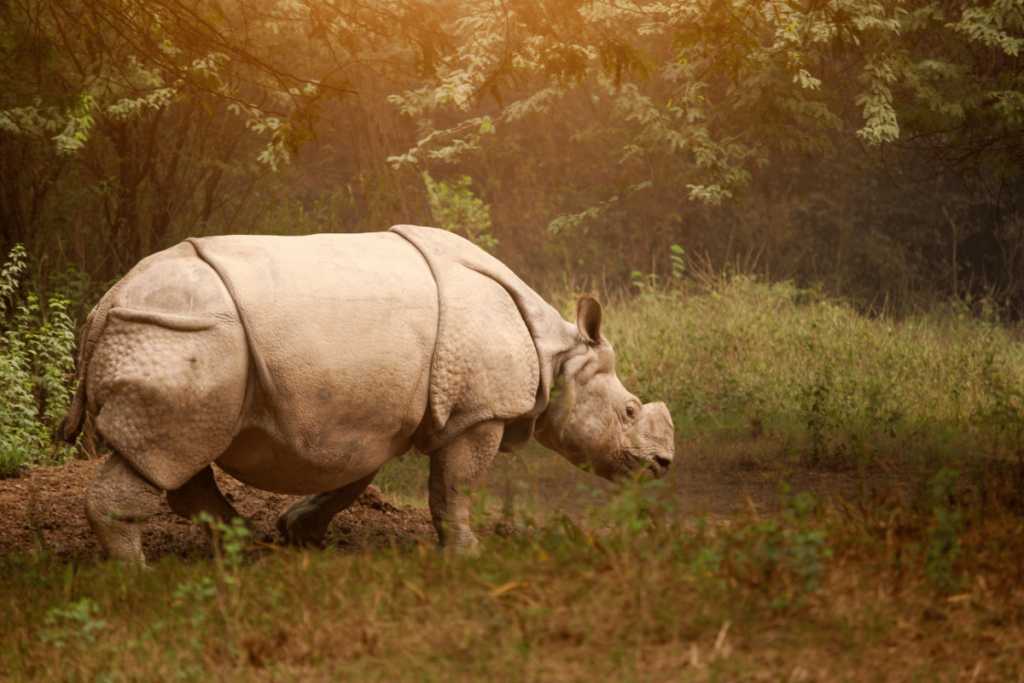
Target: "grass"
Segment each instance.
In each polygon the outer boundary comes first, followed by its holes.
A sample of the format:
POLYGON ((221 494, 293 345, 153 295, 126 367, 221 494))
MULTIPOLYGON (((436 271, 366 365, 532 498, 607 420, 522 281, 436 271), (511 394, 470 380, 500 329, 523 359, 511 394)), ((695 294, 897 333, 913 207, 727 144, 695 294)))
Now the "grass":
POLYGON ((977 447, 993 453, 1014 454, 1024 446, 1024 328, 970 317, 965 307, 955 305, 898 321, 864 316, 842 302, 820 298, 789 283, 762 284, 750 277, 721 278, 703 287, 645 288, 638 298, 611 301, 606 307, 604 331, 616 348, 620 378, 645 400, 666 400, 673 414, 679 440, 710 433, 772 433, 801 439, 820 455, 863 446, 863 441, 883 437, 902 443, 969 434, 977 447))
POLYGON ((0 677, 15 680, 603 680, 960 680, 995 681, 1017 681, 1024 675, 1024 597, 1020 566, 1024 528, 1022 518, 992 496, 990 512, 979 518, 940 485, 937 498, 907 507, 882 498, 832 517, 812 496, 785 496, 778 516, 745 516, 717 526, 700 519, 685 521, 660 502, 655 485, 626 484, 600 512, 580 523, 563 517, 536 526, 527 511, 506 520, 518 533, 486 535, 480 554, 467 558, 425 545, 403 551, 385 548, 362 554, 276 550, 225 553, 220 559, 183 564, 172 556, 140 575, 117 564, 88 560, 65 563, 46 555, 0 558, 0 590, 4 596, 0 626, 0 677), (962 515, 953 545, 944 546, 934 504, 962 515))
MULTIPOLYGON (((783 284, 769 285, 739 277, 694 286, 644 287, 639 297, 607 301, 604 332, 617 348, 619 377, 646 400, 666 400, 677 424, 677 463, 666 481, 596 486, 539 446, 497 458, 476 515, 483 540, 479 554, 468 558, 428 545, 380 548, 360 554, 236 548, 212 560, 181 561, 171 556, 139 575, 115 563, 88 558, 67 562, 47 553, 0 558, 0 680, 315 680, 962 681, 1024 681, 1024 359, 1019 328, 972 318, 957 306, 901 321, 866 317, 847 306, 783 284), (746 490, 734 490, 727 514, 701 512, 700 496, 737 472, 753 473, 773 491, 771 507, 754 504, 746 490), (824 482, 824 493, 800 481, 824 482)), ((412 454, 384 468, 377 483, 399 501, 425 505, 426 459, 412 454)))
POLYGON ((374 483, 381 488, 382 492, 398 504, 426 507, 427 503, 427 483, 429 475, 429 462, 428 458, 414 451, 410 452, 385 465, 374 479, 374 483))

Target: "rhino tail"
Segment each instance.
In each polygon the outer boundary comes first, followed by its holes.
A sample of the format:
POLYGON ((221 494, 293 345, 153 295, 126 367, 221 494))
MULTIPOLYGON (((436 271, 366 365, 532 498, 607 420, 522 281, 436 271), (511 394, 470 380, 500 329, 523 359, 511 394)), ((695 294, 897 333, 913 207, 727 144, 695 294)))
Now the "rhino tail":
POLYGON ((83 429, 87 404, 87 396, 86 391, 88 370, 93 353, 104 329, 114 300, 113 294, 120 288, 118 284, 107 293, 88 316, 81 338, 82 343, 78 359, 77 386, 68 412, 58 425, 57 436, 66 443, 74 444, 83 429))
POLYGON ((85 390, 85 380, 81 379, 76 389, 69 411, 60 422, 57 428, 57 435, 63 441, 74 446, 83 427, 86 401, 85 390))

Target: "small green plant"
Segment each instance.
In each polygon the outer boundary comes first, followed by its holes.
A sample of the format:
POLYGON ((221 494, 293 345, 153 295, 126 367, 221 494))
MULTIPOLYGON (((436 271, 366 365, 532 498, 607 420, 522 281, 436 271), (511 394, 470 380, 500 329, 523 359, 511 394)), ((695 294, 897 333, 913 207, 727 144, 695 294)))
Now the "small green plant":
POLYGON ((681 280, 686 272, 686 264, 684 260, 685 250, 678 245, 674 244, 670 246, 670 260, 672 276, 675 280, 681 280))
POLYGON ((99 610, 97 603, 89 598, 84 598, 78 602, 69 604, 66 608, 54 608, 48 611, 44 618, 45 627, 40 634, 43 642, 51 643, 60 649, 71 643, 90 644, 95 643, 97 632, 107 628, 107 621, 94 618, 99 610))
POLYGON ((664 289, 659 286, 657 273, 650 273, 644 276, 643 271, 635 270, 631 272, 631 278, 633 287, 637 289, 642 300, 649 302, 653 301, 664 294, 664 289))
POLYGON ((174 605, 179 608, 188 610, 188 618, 191 626, 197 626, 203 623, 207 617, 207 607, 209 603, 217 594, 217 589, 212 578, 208 576, 203 576, 192 582, 180 583, 173 592, 174 605))
POLYGON ((252 533, 242 518, 234 518, 229 523, 213 518, 208 512, 202 512, 192 520, 209 530, 211 543, 213 547, 217 566, 222 578, 227 585, 237 587, 239 583, 239 569, 244 560, 243 551, 249 543, 252 533))
POLYGON ((787 486, 783 485, 780 514, 770 517, 757 517, 724 536, 722 543, 723 568, 732 577, 755 588, 763 588, 780 583, 785 589, 770 599, 771 608, 776 611, 802 603, 805 595, 820 588, 825 569, 825 562, 833 553, 826 543, 826 533, 814 517, 819 504, 811 493, 804 491, 790 497, 787 486))
POLYGON ((620 532, 622 540, 637 536, 645 531, 653 521, 666 512, 666 506, 660 495, 668 488, 664 480, 650 480, 639 475, 616 485, 618 489, 599 513, 611 522, 612 528, 620 532))
POLYGON ((826 547, 825 532, 812 524, 818 503, 811 493, 804 491, 790 497, 786 494, 783 498, 784 508, 782 516, 791 526, 792 531, 789 537, 788 562, 791 570, 797 577, 799 587, 805 591, 815 590, 820 587, 825 568, 824 561, 832 555, 832 551, 826 547))
POLYGON ((9 476, 25 465, 44 462, 48 450, 50 460, 59 462, 71 456, 70 446, 52 446, 51 432, 69 407, 68 379, 72 376, 74 364, 72 353, 74 342, 73 323, 67 312, 69 301, 59 296, 51 297, 44 312, 38 298, 30 293, 19 299, 19 281, 26 267, 24 248, 17 244, 0 274, 0 365, 0 396, 4 397, 0 411, 0 477, 9 476))
POLYGON ((850 397, 837 387, 833 377, 833 366, 826 363, 815 380, 801 388, 801 413, 811 441, 809 461, 810 465, 820 465, 830 461, 834 462, 841 461, 846 453, 848 445, 846 441, 839 436, 844 426, 849 422, 852 411, 850 397))
POLYGON ((8 259, 0 273, 0 312, 6 315, 9 305, 18 289, 21 277, 26 267, 26 253, 23 245, 17 243, 8 255, 8 259))
POLYGON ((423 176, 427 191, 429 204, 435 226, 462 235, 487 252, 493 253, 499 241, 488 233, 491 226, 490 207, 472 193, 471 189, 472 179, 467 176, 458 176, 449 183, 434 180, 427 172, 423 176))
POLYGON ((653 303, 659 300, 672 301, 679 299, 682 293, 680 286, 686 271, 686 266, 683 256, 686 252, 677 245, 672 245, 670 249, 670 257, 671 270, 670 277, 664 280, 656 273, 645 274, 639 270, 632 270, 630 276, 632 285, 637 291, 641 300, 648 303, 653 303))
POLYGON ((925 556, 926 564, 925 573, 928 579, 943 593, 953 592, 967 580, 966 574, 956 572, 956 565, 963 553, 960 536, 964 529, 965 523, 963 512, 957 505, 957 483, 960 479, 960 471, 950 468, 941 468, 929 481, 929 490, 931 519, 925 556))
POLYGON ((174 604, 177 608, 187 610, 189 623, 193 628, 201 625, 210 617, 210 608, 215 608, 225 623, 230 623, 233 614, 237 611, 241 597, 244 558, 243 551, 250 541, 251 533, 244 520, 236 518, 227 523, 215 518, 205 511, 193 517, 193 521, 208 530, 214 551, 214 565, 216 572, 215 576, 204 575, 177 585, 173 592, 174 604))

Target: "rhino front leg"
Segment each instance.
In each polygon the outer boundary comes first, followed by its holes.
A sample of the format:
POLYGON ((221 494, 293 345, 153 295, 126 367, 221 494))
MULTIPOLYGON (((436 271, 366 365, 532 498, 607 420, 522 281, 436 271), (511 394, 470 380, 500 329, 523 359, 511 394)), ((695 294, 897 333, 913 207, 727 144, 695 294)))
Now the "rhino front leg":
POLYGON ((142 524, 161 507, 162 491, 139 474, 131 464, 121 455, 114 453, 107 460, 91 481, 86 492, 85 507, 87 519, 107 556, 141 566, 146 563, 141 543, 142 524))
POLYGON ((470 527, 470 500, 466 491, 476 483, 489 466, 498 450, 504 430, 504 422, 500 420, 490 420, 473 426, 455 438, 446 446, 430 454, 429 505, 432 521, 441 544, 467 549, 477 544, 477 540, 470 527))
POLYGON ((362 479, 335 490, 304 497, 294 503, 279 515, 277 522, 277 529, 286 542, 293 545, 321 547, 330 523, 334 516, 351 506, 370 484, 376 475, 376 471, 362 479))

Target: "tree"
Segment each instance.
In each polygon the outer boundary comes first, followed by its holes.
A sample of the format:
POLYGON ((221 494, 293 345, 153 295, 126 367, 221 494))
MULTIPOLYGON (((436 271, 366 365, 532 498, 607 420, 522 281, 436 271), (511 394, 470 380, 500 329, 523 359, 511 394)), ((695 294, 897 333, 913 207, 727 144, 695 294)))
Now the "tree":
MULTIPOLYGON (((65 237, 68 224, 96 227, 79 261, 106 259, 106 278, 186 231, 359 229, 430 220, 423 171, 445 184, 467 175, 475 193, 487 201, 503 259, 523 249, 526 268, 614 259, 618 270, 666 258, 668 244, 694 237, 723 255, 740 248, 755 251, 771 230, 749 229, 745 238, 728 220, 757 213, 743 202, 774 215, 829 216, 793 208, 819 189, 812 183, 826 158, 846 184, 864 182, 858 196, 883 196, 867 190, 880 172, 901 187, 916 182, 974 193, 995 217, 985 226, 966 226, 966 213, 953 215, 958 241, 987 230, 1001 249, 1018 234, 1009 229, 1019 196, 1024 98, 1019 54, 1024 36, 1020 4, 1011 0, 711 0, 686 1, 428 0, 10 0, 0 11, 0 147, 2 246, 43 236, 49 246, 65 237), (299 227, 269 223, 294 217, 299 227)), ((893 262, 910 263, 936 233, 873 225, 854 229, 892 241, 893 262)), ((801 257, 799 248, 785 257, 787 272, 801 257)))
MULTIPOLYGON (((1021 4, 1007 0, 988 2, 862 2, 854 0, 705 0, 698 2, 548 2, 522 0, 506 3, 475 2, 455 25, 457 50, 423 86, 394 100, 407 113, 426 117, 418 146, 395 162, 451 161, 481 145, 482 136, 532 114, 547 114, 572 90, 583 90, 595 105, 592 125, 580 134, 617 139, 622 162, 669 153, 681 158, 679 170, 692 198, 714 203, 741 196, 756 170, 778 154, 814 157, 855 141, 875 159, 884 160, 888 151, 914 150, 913 159, 940 160, 944 167, 984 186, 989 178, 1019 183, 1024 86, 1018 54, 1024 39, 1021 4), (488 97, 499 106, 496 115, 473 115, 488 97), (457 120, 441 128, 432 125, 442 113, 457 120)), ((555 230, 577 222, 567 217, 552 224, 555 230)), ((642 180, 630 186, 634 191, 650 185, 642 180)))

